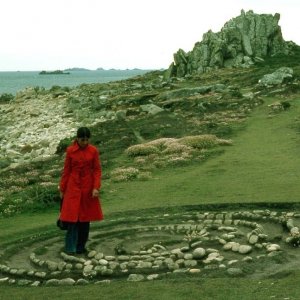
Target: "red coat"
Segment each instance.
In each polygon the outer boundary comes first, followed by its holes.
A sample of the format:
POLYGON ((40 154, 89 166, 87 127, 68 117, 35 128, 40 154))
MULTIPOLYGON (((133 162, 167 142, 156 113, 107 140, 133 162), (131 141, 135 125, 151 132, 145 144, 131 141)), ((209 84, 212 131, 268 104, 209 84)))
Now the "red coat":
POLYGON ((79 221, 84 222, 99 220, 103 220, 103 214, 98 196, 97 198, 92 197, 92 189, 100 189, 101 183, 101 169, 98 149, 92 145, 88 144, 85 148, 81 148, 76 141, 67 148, 63 172, 60 183, 60 190, 64 193, 63 204, 61 209, 60 218, 62 221, 75 222, 79 221))

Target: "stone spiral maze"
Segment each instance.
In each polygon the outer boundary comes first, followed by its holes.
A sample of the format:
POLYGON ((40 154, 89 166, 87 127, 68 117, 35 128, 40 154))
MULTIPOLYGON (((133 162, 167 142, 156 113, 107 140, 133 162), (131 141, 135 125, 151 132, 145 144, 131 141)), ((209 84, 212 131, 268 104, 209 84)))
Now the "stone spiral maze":
POLYGON ((42 235, 31 236, 5 248, 1 254, 0 261, 0 284, 37 286, 46 285, 70 285, 107 283, 116 280, 139 281, 179 277, 184 278, 190 276, 208 277, 219 276, 267 276, 276 270, 284 270, 288 266, 297 264, 298 258, 300 235, 298 227, 300 213, 264 210, 208 212, 195 210, 176 213, 163 214, 153 213, 140 217, 132 216, 103 221, 101 224, 92 226, 87 253, 73 256, 68 255, 63 252, 64 233, 53 228, 42 235))

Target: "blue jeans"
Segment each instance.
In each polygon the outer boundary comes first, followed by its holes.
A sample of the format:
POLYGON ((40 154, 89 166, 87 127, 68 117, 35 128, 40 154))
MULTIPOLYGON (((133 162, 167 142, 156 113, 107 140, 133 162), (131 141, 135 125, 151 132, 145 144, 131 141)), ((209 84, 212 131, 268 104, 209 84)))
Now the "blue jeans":
POLYGON ((71 253, 82 252, 85 250, 85 246, 88 239, 89 234, 90 224, 89 222, 80 222, 74 223, 68 222, 68 227, 65 238, 65 251, 71 253))

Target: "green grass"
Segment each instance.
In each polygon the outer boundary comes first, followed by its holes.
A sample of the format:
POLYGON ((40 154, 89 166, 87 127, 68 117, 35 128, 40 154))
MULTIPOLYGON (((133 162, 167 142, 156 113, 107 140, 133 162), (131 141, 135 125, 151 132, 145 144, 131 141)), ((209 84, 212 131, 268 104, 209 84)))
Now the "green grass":
POLYGON ((69 300, 78 299, 104 299, 137 300, 141 299, 146 300, 171 300, 199 299, 212 300, 237 300, 241 299, 245 300, 286 299, 300 299, 300 289, 294 288, 297 287, 300 279, 300 273, 298 272, 282 279, 268 279, 264 280, 236 278, 218 279, 219 278, 207 279, 199 278, 192 276, 188 279, 178 279, 150 282, 137 283, 123 282, 117 282, 109 284, 69 287, 47 287, 43 288, 1 287, 0 300, 12 299, 16 300, 59 299, 69 300))
POLYGON ((299 134, 292 126, 300 113, 300 98, 291 101, 292 107, 288 110, 272 116, 268 117, 269 108, 266 106, 276 100, 267 98, 265 104, 257 109, 248 120, 246 128, 237 136, 233 138, 233 146, 224 146, 224 153, 203 163, 196 162, 188 166, 156 171, 153 180, 142 182, 132 182, 104 185, 105 193, 103 198, 106 211, 111 212, 163 206, 222 203, 247 203, 270 202, 299 202, 300 187, 299 183, 300 177, 300 160, 299 151, 300 147, 299 134))

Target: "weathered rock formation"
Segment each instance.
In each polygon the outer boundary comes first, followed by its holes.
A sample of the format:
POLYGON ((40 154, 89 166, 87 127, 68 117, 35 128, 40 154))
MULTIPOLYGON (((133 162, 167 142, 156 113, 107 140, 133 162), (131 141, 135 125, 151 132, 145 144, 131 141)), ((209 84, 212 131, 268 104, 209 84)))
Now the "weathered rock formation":
POLYGON ((196 43, 193 50, 187 53, 180 48, 174 55, 174 61, 170 66, 166 73, 166 77, 169 78, 174 76, 179 77, 183 77, 188 74, 202 73, 211 71, 218 68, 242 66, 247 67, 253 64, 257 61, 262 61, 264 57, 280 54, 289 54, 295 44, 292 42, 285 42, 282 36, 281 29, 278 24, 280 17, 278 13, 274 15, 268 14, 255 14, 252 10, 245 13, 242 9, 241 15, 228 21, 221 30, 220 32, 216 33, 209 31, 203 35, 202 41, 196 43))

